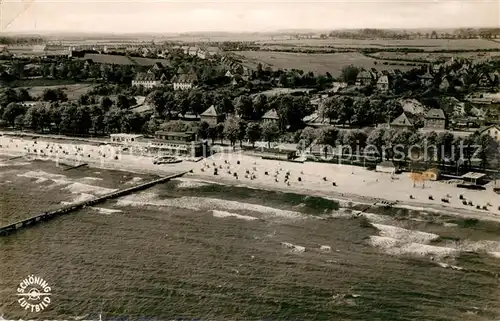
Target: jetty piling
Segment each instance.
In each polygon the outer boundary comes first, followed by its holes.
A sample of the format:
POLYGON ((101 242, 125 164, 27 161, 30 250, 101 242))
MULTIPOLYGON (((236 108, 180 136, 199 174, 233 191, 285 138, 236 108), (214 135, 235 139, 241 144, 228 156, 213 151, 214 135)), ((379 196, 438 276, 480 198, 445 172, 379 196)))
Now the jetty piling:
POLYGON ((63 170, 64 171, 66 171, 79 168, 85 166, 89 165, 86 163, 82 163, 84 164, 79 164, 75 166, 70 167, 63 170))
POLYGON ((0 236, 4 236, 10 234, 19 230, 36 224, 45 221, 47 221, 54 218, 77 210, 88 206, 92 206, 110 199, 120 197, 138 191, 146 189, 157 184, 163 183, 175 178, 181 177, 190 171, 183 172, 163 177, 141 184, 128 188, 116 191, 85 201, 68 205, 56 210, 42 213, 16 222, 5 226, 0 227, 0 236))

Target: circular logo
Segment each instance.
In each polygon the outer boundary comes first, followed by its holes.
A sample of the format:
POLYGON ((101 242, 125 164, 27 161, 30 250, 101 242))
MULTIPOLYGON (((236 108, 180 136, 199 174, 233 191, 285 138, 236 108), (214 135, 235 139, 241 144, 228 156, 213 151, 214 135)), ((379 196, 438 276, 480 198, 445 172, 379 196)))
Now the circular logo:
POLYGON ((51 302, 50 295, 51 297, 51 289, 47 282, 43 278, 31 275, 22 281, 21 281, 17 290, 18 302, 22 308, 31 312, 39 312, 47 308, 51 302))

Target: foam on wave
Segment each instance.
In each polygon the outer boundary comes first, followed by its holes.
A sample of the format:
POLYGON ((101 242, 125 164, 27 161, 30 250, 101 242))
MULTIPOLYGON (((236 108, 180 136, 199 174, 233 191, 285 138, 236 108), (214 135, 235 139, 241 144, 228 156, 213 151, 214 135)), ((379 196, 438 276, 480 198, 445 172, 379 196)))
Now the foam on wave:
POLYGON ((221 218, 226 218, 230 217, 235 218, 252 221, 250 220, 256 220, 259 218, 251 216, 250 216, 227 212, 225 211, 213 210, 212 212, 214 217, 221 218))
POLYGON ((302 217, 302 213, 291 211, 278 209, 261 205, 245 203, 234 201, 224 200, 212 198, 192 197, 182 197, 166 199, 160 199, 157 194, 145 192, 139 194, 129 195, 119 199, 117 203, 120 206, 147 206, 172 207, 183 208, 197 211, 204 210, 214 210, 214 209, 230 211, 236 211, 240 210, 256 212, 267 215, 280 217, 297 219, 302 217))

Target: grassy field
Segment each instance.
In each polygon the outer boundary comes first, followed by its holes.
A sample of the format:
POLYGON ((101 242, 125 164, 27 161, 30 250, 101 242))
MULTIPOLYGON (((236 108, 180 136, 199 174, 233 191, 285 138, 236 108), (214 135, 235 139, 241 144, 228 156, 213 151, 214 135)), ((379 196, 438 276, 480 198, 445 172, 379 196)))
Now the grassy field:
POLYGON ((69 100, 73 100, 78 99, 79 96, 86 93, 91 89, 97 85, 94 84, 81 83, 77 84, 59 85, 48 86, 44 86, 22 87, 28 89, 28 91, 33 98, 37 98, 47 89, 53 89, 62 88, 67 95, 69 100))
POLYGON ((328 72, 335 77, 339 76, 343 67, 351 64, 358 67, 369 68, 375 68, 379 70, 397 69, 404 70, 415 68, 411 66, 391 65, 383 65, 380 61, 375 64, 376 60, 367 57, 359 53, 355 52, 327 54, 309 54, 281 52, 253 51, 247 51, 243 52, 237 52, 236 54, 244 57, 245 60, 254 65, 261 63, 265 66, 270 66, 274 68, 290 69, 294 68, 303 70, 307 72, 311 71, 315 73, 324 73, 328 72))
POLYGON ((484 60, 492 58, 496 58, 500 57, 500 52, 474 52, 452 53, 414 53, 392 52, 378 52, 371 55, 383 59, 409 59, 407 60, 424 59, 430 61, 434 61, 444 59, 459 58, 463 58, 477 60, 484 60))
POLYGON ((343 39, 302 39, 298 40, 294 39, 288 40, 280 39, 282 40, 264 40, 258 41, 258 44, 265 45, 290 46, 320 47, 343 48, 420 48, 426 50, 451 50, 492 49, 496 49, 500 48, 500 43, 483 39, 458 39, 454 40, 440 39, 399 40, 365 40, 343 39))
POLYGON ((101 63, 121 65, 134 65, 147 66, 151 66, 157 62, 159 62, 165 66, 170 64, 169 60, 165 59, 158 59, 138 57, 130 57, 117 55, 97 54, 87 54, 82 58, 77 58, 83 60, 91 59, 94 63, 101 63))

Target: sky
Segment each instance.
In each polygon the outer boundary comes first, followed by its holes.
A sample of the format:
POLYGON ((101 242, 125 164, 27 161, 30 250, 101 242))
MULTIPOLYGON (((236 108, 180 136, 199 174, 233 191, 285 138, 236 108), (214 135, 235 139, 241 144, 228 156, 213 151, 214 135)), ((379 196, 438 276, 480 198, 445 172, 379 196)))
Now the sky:
POLYGON ((436 28, 475 27, 500 27, 500 0, 405 0, 379 0, 271 1, 256 0, 248 1, 213 0, 183 1, 159 0, 35 0, 0 0, 2 3, 0 16, 2 31, 9 32, 49 31, 54 32, 103 32, 126 33, 161 32, 224 31, 242 32, 251 31, 269 31, 287 29, 340 29, 363 28, 436 28))

